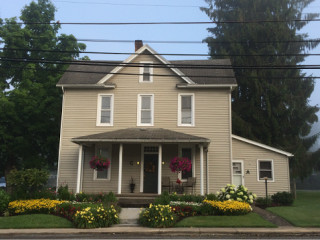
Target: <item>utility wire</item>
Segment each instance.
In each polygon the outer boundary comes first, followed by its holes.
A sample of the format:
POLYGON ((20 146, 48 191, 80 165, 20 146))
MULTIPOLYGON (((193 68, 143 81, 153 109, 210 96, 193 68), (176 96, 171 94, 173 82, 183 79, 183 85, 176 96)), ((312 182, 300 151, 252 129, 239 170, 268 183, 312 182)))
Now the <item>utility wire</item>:
POLYGON ((187 25, 208 24, 242 24, 263 23, 273 23, 294 22, 319 22, 320 20, 320 19, 294 19, 290 20, 254 20, 238 21, 234 20, 226 21, 213 21, 193 22, 189 22, 185 21, 179 22, 59 22, 61 21, 53 22, 8 22, 5 24, 33 25, 53 25, 57 24, 64 25, 187 25))
MULTIPOLYGON (((69 73, 73 73, 94 74, 106 74, 123 75, 136 76, 140 76, 144 74, 136 73, 123 73, 119 72, 115 73, 112 73, 108 71, 92 71, 74 70, 48 69, 44 69, 47 71, 69 73)), ((218 76, 198 75, 191 75, 193 76, 187 75, 178 75, 182 77, 186 77, 195 78, 193 77, 202 78, 209 78, 228 79, 235 79, 235 76, 218 76)), ((271 79, 269 80, 276 79, 280 80, 287 79, 320 79, 320 76, 310 77, 306 77, 300 76, 302 77, 272 77, 267 79, 271 79)), ((25 67, 9 66, 8 68, 18 69, 23 70, 36 70, 33 68, 29 67, 25 67)), ((167 77, 177 77, 177 75, 163 74, 150 74, 150 76, 167 77)), ((261 79, 261 77, 246 77, 249 79, 261 79)))
MULTIPOLYGON (((13 51, 20 51, 35 52, 39 52, 60 53, 70 53, 89 54, 93 54, 114 55, 137 55, 158 56, 162 56, 160 55, 171 56, 210 56, 212 55, 206 54, 202 54, 182 53, 184 54, 178 53, 154 53, 156 54, 150 53, 140 53, 118 52, 110 52, 88 51, 77 51, 55 50, 48 50, 36 49, 14 48, 0 48, 0 50, 13 51)), ((298 56, 320 56, 320 53, 309 53, 293 54, 287 53, 285 54, 215 54, 212 56, 226 57, 236 56, 255 57, 270 57, 268 56, 277 57, 284 57, 289 56, 287 57, 298 56)))
MULTIPOLYGON (((254 65, 242 65, 234 66, 222 64, 221 65, 217 64, 202 65, 192 64, 164 64, 147 64, 151 67, 156 68, 179 68, 184 69, 182 68, 191 69, 269 69, 273 70, 302 69, 320 69, 320 65, 262 65, 258 66, 254 65)), ((16 58, 12 58, 0 57, 0 61, 18 62, 23 63, 36 63, 59 64, 67 64, 80 65, 103 66, 109 66, 116 67, 120 66, 125 67, 142 67, 146 65, 139 63, 125 63, 121 62, 101 61, 75 61, 53 60, 36 59, 16 58)))

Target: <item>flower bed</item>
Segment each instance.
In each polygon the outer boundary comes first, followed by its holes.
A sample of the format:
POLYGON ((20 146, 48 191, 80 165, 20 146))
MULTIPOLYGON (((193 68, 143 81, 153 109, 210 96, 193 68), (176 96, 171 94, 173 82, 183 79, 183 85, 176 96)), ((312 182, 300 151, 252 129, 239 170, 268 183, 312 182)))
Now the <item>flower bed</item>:
POLYGON ((46 213, 44 214, 53 213, 55 210, 56 206, 62 203, 64 201, 45 199, 35 199, 31 200, 18 200, 10 202, 8 206, 9 213, 12 215, 24 214, 39 213, 46 213))
POLYGON ((177 217, 170 206, 168 205, 154 205, 150 204, 149 207, 141 211, 139 218, 139 223, 144 226, 151 227, 159 227, 157 228, 164 227, 169 227, 173 226, 176 222, 177 221, 177 217))
POLYGON ((207 204, 211 205, 213 208, 215 216, 216 215, 242 215, 247 214, 252 211, 250 204, 242 202, 229 200, 227 201, 216 201, 204 200, 204 203, 207 204))

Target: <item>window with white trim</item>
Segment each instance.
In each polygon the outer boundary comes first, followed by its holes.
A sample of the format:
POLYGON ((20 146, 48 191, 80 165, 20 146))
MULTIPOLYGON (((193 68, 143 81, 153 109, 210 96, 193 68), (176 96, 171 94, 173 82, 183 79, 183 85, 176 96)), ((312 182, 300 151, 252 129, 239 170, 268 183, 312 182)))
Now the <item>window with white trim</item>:
POLYGON ((97 126, 113 126, 113 95, 111 94, 99 94, 98 97, 97 117, 97 126))
MULTIPOLYGON (((181 150, 181 157, 189 158, 187 159, 191 160, 192 165, 193 163, 193 153, 192 148, 188 148, 182 147, 181 150)), ((193 165, 191 168, 191 171, 187 172, 182 172, 181 177, 181 179, 186 179, 187 181, 188 177, 193 177, 193 165)))
POLYGON ((179 94, 178 101, 178 126, 194 126, 194 94, 179 94))
POLYGON ((154 110, 154 95, 152 94, 145 94, 147 95, 142 94, 140 95, 139 93, 138 98, 138 112, 137 117, 138 115, 137 124, 139 126, 153 126, 154 110))
POLYGON ((110 164, 108 169, 105 169, 101 171, 94 170, 94 179, 97 180, 110 180, 111 176, 111 146, 103 146, 105 147, 98 148, 97 151, 97 155, 102 156, 100 157, 107 158, 110 162, 110 164))
POLYGON ((153 82, 153 78, 152 73, 153 75, 153 70, 152 63, 154 62, 141 62, 139 63, 143 65, 143 66, 140 67, 140 71, 139 82, 153 82))
POLYGON ((258 175, 258 180, 264 180, 265 176, 266 178, 267 176, 268 180, 274 180, 273 175, 273 161, 271 160, 258 160, 258 171, 259 177, 258 175))

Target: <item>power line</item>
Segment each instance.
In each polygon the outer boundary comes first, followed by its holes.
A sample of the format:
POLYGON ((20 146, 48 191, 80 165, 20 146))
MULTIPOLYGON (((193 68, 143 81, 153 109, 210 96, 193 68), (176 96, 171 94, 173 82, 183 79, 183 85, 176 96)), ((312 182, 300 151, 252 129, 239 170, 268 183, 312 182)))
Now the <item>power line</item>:
MULTIPOLYGON (((48 50, 36 49, 14 48, 0 48, 0 50, 17 51, 38 52, 60 53, 70 53, 89 54, 93 54, 114 55, 139 55, 158 56, 162 56, 160 55, 169 56, 210 56, 212 55, 207 54, 203 54, 181 53, 143 53, 121 52, 111 52, 89 51, 77 51, 55 50, 48 50)), ((289 56, 287 57, 298 56, 320 56, 320 53, 309 53, 293 54, 287 53, 285 54, 215 54, 212 56, 226 57, 235 56, 256 57, 270 57, 268 56, 277 57, 284 57, 289 56)))
POLYGON ((11 23, 13 22, 8 22, 7 24, 31 25, 53 25, 57 24, 64 25, 188 25, 209 24, 241 24, 262 23, 271 23, 292 22, 319 22, 320 20, 320 19, 293 19, 291 20, 254 20, 238 21, 234 20, 226 21, 214 21, 192 22, 185 22, 187 21, 179 22, 58 22, 60 21, 54 22, 17 22, 11 23))
MULTIPOLYGON (((94 74, 110 74, 117 75, 136 76, 140 76, 144 74, 136 73, 123 73, 119 72, 115 73, 111 73, 107 71, 92 71, 74 70, 70 70, 50 69, 46 69, 46 71, 69 73, 73 73, 94 74)), ((179 75, 182 77, 189 77, 194 78, 192 77, 203 78, 213 78, 230 79, 230 78, 234 79, 236 77, 234 76, 217 76, 199 75, 195 75, 189 76, 191 75, 179 75)), ((268 78, 269 80, 276 79, 280 80, 285 79, 320 79, 320 76, 310 77, 304 77, 300 76, 302 77, 274 77, 268 78)), ((178 75, 162 74, 150 74, 151 76, 164 77, 175 77, 178 75)), ((11 68, 23 70, 35 70, 34 68, 28 67, 23 67, 9 66, 9 68, 11 68)), ((249 79, 261 79, 261 77, 246 77, 249 79)))
MULTIPOLYGON (((262 65, 258 66, 254 65, 242 65, 234 66, 222 64, 221 65, 217 64, 200 65, 198 64, 157 64, 153 63, 148 66, 155 68, 179 68, 184 69, 182 68, 191 69, 258 69, 281 70, 286 70, 290 69, 294 70, 303 69, 320 69, 320 65, 262 65)), ((54 60, 35 59, 19 58, 12 58, 0 57, 0 61, 18 62, 23 63, 30 63, 28 62, 36 63, 59 64, 67 64, 80 65, 103 66, 107 66, 116 67, 120 66, 125 67, 143 67, 145 64, 137 63, 129 63, 106 61, 76 61, 54 60)))

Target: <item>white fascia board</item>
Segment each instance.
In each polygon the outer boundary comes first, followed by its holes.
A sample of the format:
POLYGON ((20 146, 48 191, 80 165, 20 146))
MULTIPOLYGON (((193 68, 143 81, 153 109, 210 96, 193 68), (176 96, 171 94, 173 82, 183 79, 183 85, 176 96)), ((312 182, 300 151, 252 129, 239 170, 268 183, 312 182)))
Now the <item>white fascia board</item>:
POLYGON ((259 147, 278 153, 284 155, 288 157, 293 157, 294 155, 288 152, 280 150, 281 149, 274 148, 267 145, 256 142, 242 137, 236 135, 232 135, 232 138, 236 139, 240 141, 245 142, 259 147))
MULTIPOLYGON (((130 63, 144 51, 147 50, 155 57, 164 64, 166 64, 170 65, 171 63, 161 56, 147 44, 146 44, 135 52, 137 53, 135 54, 134 54, 129 57, 121 63, 119 63, 124 65, 120 66, 119 66, 115 68, 108 74, 100 80, 99 81, 97 84, 103 84, 107 81, 116 73, 120 71, 124 68, 126 63, 130 63)), ((194 83, 190 78, 186 77, 181 77, 184 75, 181 71, 176 68, 168 66, 168 67, 185 81, 190 84, 194 83)))
POLYGON ((77 144, 93 142, 105 142, 124 143, 152 143, 195 143, 202 144, 206 143, 209 144, 210 142, 210 140, 190 140, 186 139, 182 140, 176 139, 177 140, 165 139, 72 139, 71 141, 77 144))
POLYGON ((93 84, 57 84, 56 87, 69 88, 101 88, 114 89, 115 87, 115 85, 109 85, 93 84))
POLYGON ((183 88, 181 89, 186 88, 229 88, 233 89, 238 86, 236 85, 238 84, 186 84, 188 85, 184 84, 177 84, 176 87, 179 88, 183 88))

